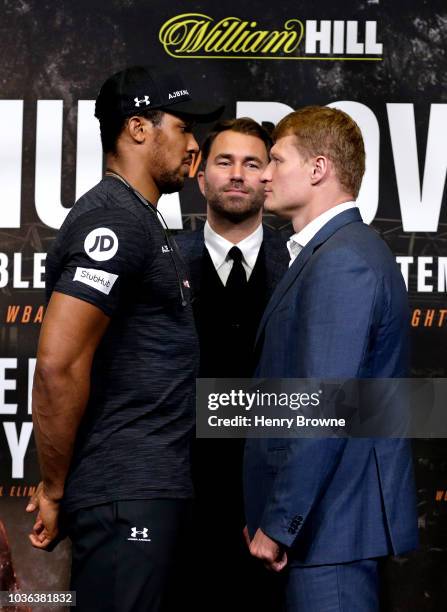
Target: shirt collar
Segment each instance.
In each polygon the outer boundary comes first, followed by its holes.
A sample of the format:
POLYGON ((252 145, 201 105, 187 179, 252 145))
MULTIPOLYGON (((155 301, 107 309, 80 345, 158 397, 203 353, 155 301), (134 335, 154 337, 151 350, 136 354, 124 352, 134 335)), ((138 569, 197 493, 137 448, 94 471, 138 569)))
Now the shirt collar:
MULTIPOLYGON (((226 260, 229 250, 235 245, 229 241, 213 230, 207 220, 204 227, 204 236, 205 244, 215 267, 217 271, 226 260)), ((236 246, 241 250, 244 261, 250 269, 254 268, 259 251, 263 238, 263 227, 261 222, 256 229, 248 236, 241 241, 236 246)))
POLYGON ((290 239, 298 244, 303 248, 307 245, 323 226, 330 220, 337 215, 349 209, 357 207, 355 201, 349 201, 336 205, 318 216, 309 223, 301 230, 293 235, 290 239))
POLYGON ((290 256, 289 267, 291 266, 294 261, 301 251, 303 247, 294 240, 292 235, 292 237, 288 240, 286 245, 290 256))

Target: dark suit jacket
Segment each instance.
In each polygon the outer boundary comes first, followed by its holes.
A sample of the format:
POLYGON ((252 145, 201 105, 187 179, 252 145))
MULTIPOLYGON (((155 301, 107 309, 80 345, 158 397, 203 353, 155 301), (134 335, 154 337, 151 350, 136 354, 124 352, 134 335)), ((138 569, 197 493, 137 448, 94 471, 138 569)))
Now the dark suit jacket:
MULTIPOLYGON (((200 584, 191 609, 212 608, 218 612, 235 608, 245 610, 258 610, 262 612, 270 612, 277 610, 279 596, 274 578, 259 573, 263 568, 254 563, 243 540, 242 531, 245 524, 242 489, 243 439, 200 439, 193 444, 192 462, 196 501, 193 526, 194 540, 192 561, 188 581, 194 585, 197 576, 192 570, 200 564, 200 584), (219 546, 210 548, 210 534, 215 532, 217 524, 219 531, 219 546), (261 584, 255 591, 246 588, 248 584, 261 584)), ((225 323, 221 317, 221 310, 203 312, 215 299, 219 301, 221 294, 218 280, 206 287, 200 284, 210 278, 203 272, 205 246, 203 227, 197 231, 179 234, 176 241, 190 269, 190 278, 195 301, 193 305, 202 341, 205 345, 206 365, 204 370, 210 372, 210 376, 224 376, 226 372, 234 372, 235 362, 230 360, 228 367, 221 358, 231 344, 231 335, 224 339, 223 346, 217 340, 225 330, 225 323), (202 318, 207 318, 204 329, 202 318)), ((263 306, 288 268, 289 257, 286 245, 287 236, 282 232, 272 230, 264 226, 263 250, 265 265, 260 276, 262 287, 253 284, 248 303, 252 318, 249 336, 243 336, 247 344, 241 354, 250 353, 259 320, 262 315, 262 308, 253 308, 253 301, 259 298, 263 306)), ((247 361, 247 372, 252 373, 253 359, 247 361)), ((214 268, 206 263, 205 268, 214 268)))
MULTIPOLYGON (((288 268, 289 256, 285 243, 290 234, 286 235, 285 233, 271 229, 264 225, 263 228, 264 232, 263 241, 265 256, 267 289, 270 295, 288 268)), ((189 266, 192 288, 194 296, 200 296, 201 267, 203 252, 205 247, 204 240, 204 234, 203 227, 199 229, 191 232, 184 232, 176 235, 175 240, 189 266)))
MULTIPOLYGON (((363 224, 358 209, 351 209, 336 216, 323 227, 301 252, 278 285, 267 306, 258 331, 259 362, 256 376, 271 378, 379 378, 406 377, 408 373, 409 314, 406 289, 402 277, 390 251, 374 230, 363 224)), ((245 454, 244 478, 246 513, 251 537, 259 527, 272 538, 290 548, 291 561, 300 564, 330 564, 401 553, 417 546, 417 529, 415 496, 410 445, 408 441, 396 439, 319 439, 247 440, 245 454)))

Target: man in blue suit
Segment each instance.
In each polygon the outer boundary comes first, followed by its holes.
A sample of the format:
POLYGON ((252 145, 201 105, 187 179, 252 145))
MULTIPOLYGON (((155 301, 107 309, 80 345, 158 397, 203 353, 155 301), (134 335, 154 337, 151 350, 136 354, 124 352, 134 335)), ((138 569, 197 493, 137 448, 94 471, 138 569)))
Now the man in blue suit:
MULTIPOLYGON (((295 232, 289 242, 290 267, 270 299, 258 329, 257 348, 259 359, 256 376, 271 378, 386 378, 407 376, 409 315, 405 285, 391 252, 374 230, 365 225, 355 204, 364 171, 365 157, 361 131, 348 115, 339 110, 322 107, 308 107, 286 116, 276 127, 270 163, 262 177, 266 189, 266 209, 291 219, 295 232)), ((376 612, 379 608, 378 559, 417 547, 416 508, 410 442, 398 439, 317 439, 249 440, 246 445, 244 467, 244 492, 250 553, 274 571, 286 570, 286 608, 288 612, 376 612)))

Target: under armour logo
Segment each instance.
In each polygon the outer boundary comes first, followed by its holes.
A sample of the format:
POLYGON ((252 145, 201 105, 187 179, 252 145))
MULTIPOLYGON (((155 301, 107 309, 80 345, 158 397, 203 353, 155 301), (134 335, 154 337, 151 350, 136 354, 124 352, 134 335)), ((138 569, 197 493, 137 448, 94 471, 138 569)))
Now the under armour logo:
POLYGON ((138 530, 137 527, 133 527, 131 530, 131 537, 133 538, 137 538, 138 535, 142 536, 144 538, 148 538, 148 528, 143 528, 142 530, 138 530))
POLYGON ((135 106, 139 108, 141 104, 143 104, 144 102, 145 106, 151 105, 150 104, 150 99, 148 95, 145 95, 144 98, 140 99, 137 97, 134 98, 135 106))

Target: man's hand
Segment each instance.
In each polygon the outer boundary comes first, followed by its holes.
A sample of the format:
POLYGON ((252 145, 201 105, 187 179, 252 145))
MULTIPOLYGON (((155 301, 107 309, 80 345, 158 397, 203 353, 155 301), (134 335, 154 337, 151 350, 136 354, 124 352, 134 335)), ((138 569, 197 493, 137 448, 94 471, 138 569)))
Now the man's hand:
POLYGON ((29 534, 29 538, 33 546, 40 549, 46 549, 56 538, 59 532, 58 528, 59 506, 59 502, 51 499, 46 495, 42 481, 40 482, 35 493, 31 498, 26 508, 26 512, 34 512, 38 510, 37 517, 31 533, 29 534))
POLYGON ((273 540, 266 535, 262 530, 258 528, 249 546, 251 555, 263 561, 267 569, 277 572, 281 571, 286 565, 288 560, 286 551, 273 540))
POLYGON ((245 526, 243 530, 243 534, 244 540, 248 548, 250 549, 250 540, 247 526, 245 526))

